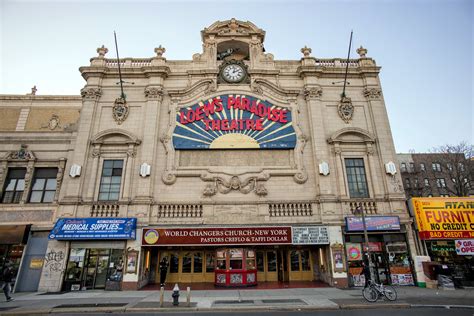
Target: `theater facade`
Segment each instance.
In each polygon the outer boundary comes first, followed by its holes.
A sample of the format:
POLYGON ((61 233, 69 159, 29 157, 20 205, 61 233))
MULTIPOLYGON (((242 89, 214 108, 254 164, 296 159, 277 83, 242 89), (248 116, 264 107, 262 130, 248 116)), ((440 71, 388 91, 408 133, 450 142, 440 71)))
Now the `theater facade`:
POLYGON ((0 108, 9 123, 1 128, 1 151, 2 225, 27 225, 38 237, 43 248, 29 247, 31 232, 18 268, 21 275, 36 274, 36 289, 43 291, 94 289, 138 289, 148 284, 159 283, 159 262, 166 257, 169 263, 167 283, 209 282, 221 287, 250 286, 263 282, 321 281, 337 288, 358 284, 363 250, 360 216, 363 211, 369 223, 369 241, 377 276, 382 281, 396 283, 411 282, 411 256, 417 253, 414 243, 401 180, 395 164, 396 156, 379 78, 380 68, 363 47, 357 48, 358 59, 313 57, 311 48, 294 49, 302 57, 295 60, 278 60, 264 49, 265 32, 252 23, 233 19, 214 23, 200 32, 203 50, 188 60, 167 60, 163 46, 156 47, 154 57, 114 59, 103 45, 88 65, 79 68, 86 83, 79 96, 1 96, 0 108), (348 73, 345 94, 341 96, 346 68, 348 73), (123 94, 119 84, 119 71, 123 80, 123 94))

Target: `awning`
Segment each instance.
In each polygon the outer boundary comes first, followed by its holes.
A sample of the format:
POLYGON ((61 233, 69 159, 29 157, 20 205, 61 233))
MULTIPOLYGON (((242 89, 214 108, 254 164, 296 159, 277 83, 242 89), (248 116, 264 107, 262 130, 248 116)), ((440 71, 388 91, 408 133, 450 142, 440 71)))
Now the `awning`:
POLYGON ((0 225, 0 244, 26 244, 28 237, 29 232, 31 225, 0 225))

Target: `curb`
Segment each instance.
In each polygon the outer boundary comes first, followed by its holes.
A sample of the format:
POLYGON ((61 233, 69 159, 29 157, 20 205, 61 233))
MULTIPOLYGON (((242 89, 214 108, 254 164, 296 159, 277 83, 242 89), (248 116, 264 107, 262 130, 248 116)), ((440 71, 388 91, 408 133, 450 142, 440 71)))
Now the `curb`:
POLYGON ((455 309, 474 309, 474 306, 472 305, 435 305, 417 304, 412 304, 411 307, 414 308, 436 308, 455 309))
POLYGON ((403 309, 410 308, 412 304, 404 303, 390 303, 388 304, 340 304, 339 307, 341 309, 371 309, 386 308, 399 309, 403 309))

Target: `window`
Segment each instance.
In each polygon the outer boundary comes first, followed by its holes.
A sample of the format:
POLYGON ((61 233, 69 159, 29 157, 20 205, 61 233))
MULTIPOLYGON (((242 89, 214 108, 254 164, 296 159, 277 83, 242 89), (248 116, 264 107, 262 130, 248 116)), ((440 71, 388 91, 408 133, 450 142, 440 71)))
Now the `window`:
POLYGON ((428 178, 425 178, 424 181, 424 186, 428 186, 426 187, 430 186, 430 184, 428 178))
POLYGON ((447 167, 449 171, 453 171, 453 168, 451 163, 447 163, 447 167))
POLYGON ((462 163, 457 164, 459 165, 459 170, 462 172, 466 171, 464 169, 464 164, 462 163))
POLYGON ((438 178, 436 179, 437 185, 437 187, 440 188, 445 188, 446 186, 445 179, 443 178, 438 178))
POLYGON ((406 178, 405 181, 406 188, 411 188, 411 183, 409 178, 406 178))
POLYGON ((437 172, 441 172, 441 164, 437 163, 432 163, 432 170, 437 172))
POLYGON ((415 178, 414 181, 414 187, 417 188, 419 187, 419 182, 418 178, 415 178))
POLYGON ((364 163, 363 159, 357 158, 359 159, 345 159, 346 170, 347 174, 348 183, 350 196, 352 198, 364 198, 369 197, 366 178, 364 163))
POLYGON ((35 174, 31 191, 30 200, 28 200, 32 203, 49 203, 53 202, 56 190, 57 182, 56 177, 58 172, 57 168, 39 168, 35 170, 35 174))
POLYGON ((424 163, 420 163, 420 170, 422 171, 426 171, 426 168, 424 163))
POLYGON ((413 162, 411 162, 410 165, 410 172, 414 172, 415 170, 415 166, 413 162))
POLYGON ((407 171, 406 164, 407 163, 401 163, 401 172, 406 172, 407 171))
POLYGON ((2 203, 19 203, 23 193, 25 186, 25 179, 26 169, 10 169, 8 172, 7 178, 5 183, 5 187, 3 191, 2 203))
POLYGON ((103 166, 100 186, 99 193, 99 201, 116 201, 119 199, 123 162, 122 160, 105 160, 103 166))

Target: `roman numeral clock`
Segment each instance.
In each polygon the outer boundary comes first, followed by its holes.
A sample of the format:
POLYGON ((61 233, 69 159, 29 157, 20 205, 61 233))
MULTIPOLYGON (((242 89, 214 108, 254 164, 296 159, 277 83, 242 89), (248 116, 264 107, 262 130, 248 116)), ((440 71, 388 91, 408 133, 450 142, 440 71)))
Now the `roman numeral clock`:
POLYGON ((245 65, 243 61, 237 60, 229 60, 223 62, 219 68, 218 83, 226 83, 235 84, 250 83, 250 79, 248 73, 248 66, 245 65))

